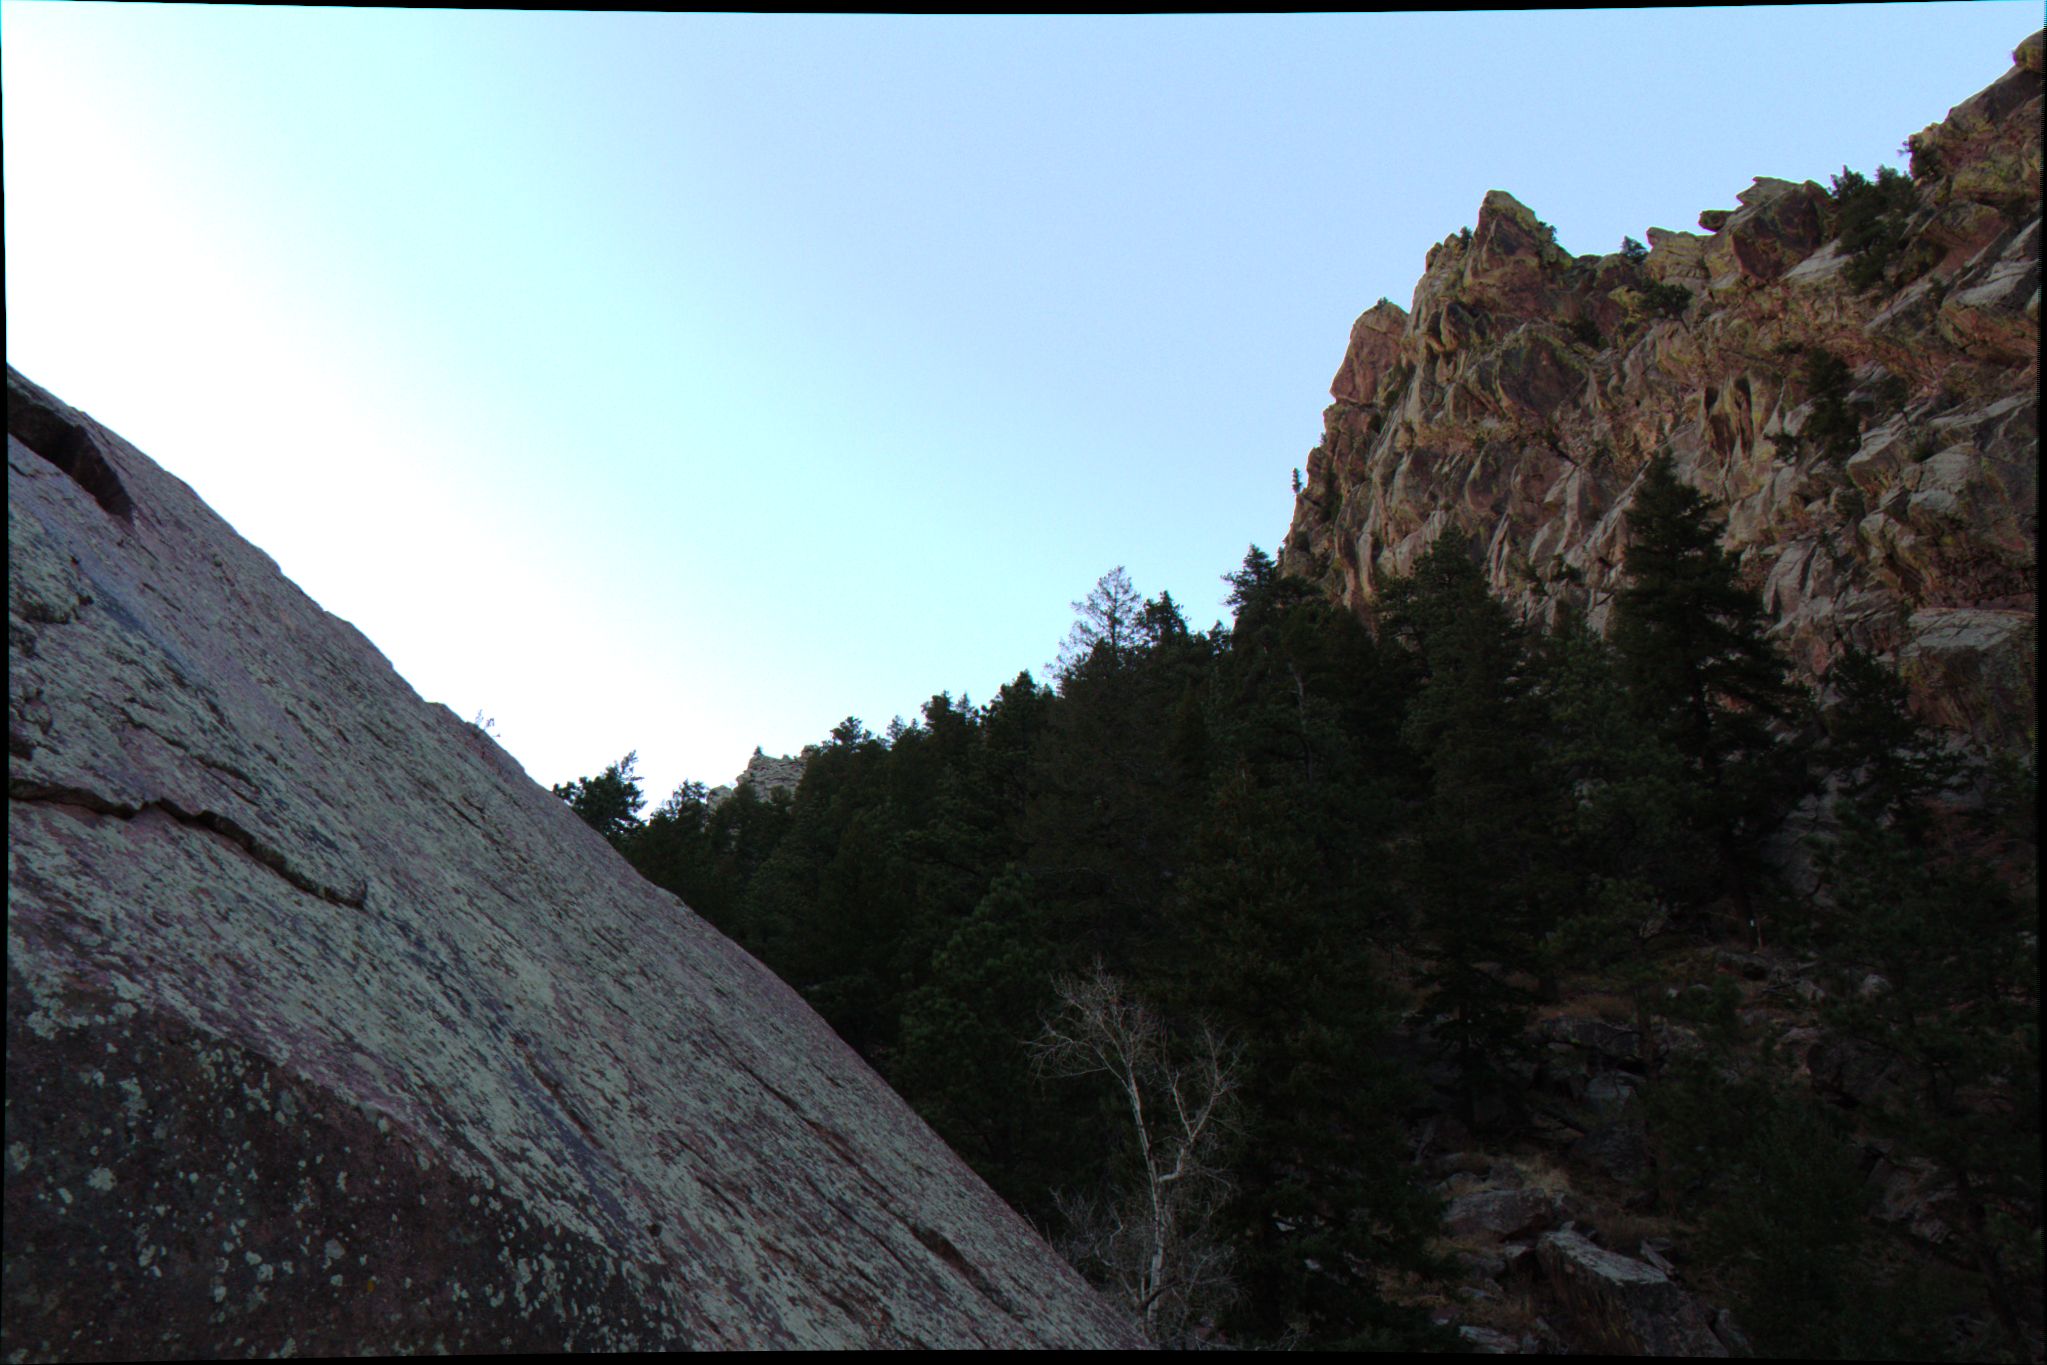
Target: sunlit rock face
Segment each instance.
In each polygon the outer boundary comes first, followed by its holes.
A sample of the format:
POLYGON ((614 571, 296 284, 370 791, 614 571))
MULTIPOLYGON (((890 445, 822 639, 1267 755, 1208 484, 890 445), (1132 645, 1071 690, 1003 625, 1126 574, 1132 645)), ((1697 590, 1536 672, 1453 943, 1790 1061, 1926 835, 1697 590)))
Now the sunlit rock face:
POLYGON ((128 444, 9 370, 9 866, 4 1281, 0 1352, 10 1359, 698 1347, 1126 1345, 1132 1333, 792 992, 672 897, 650 886, 480 730, 417 696, 362 634, 321 610, 192 493, 128 444))
POLYGON ((1448 529, 1472 542, 1497 593, 1545 624, 1567 603, 1606 623, 1626 547, 1625 516, 1643 468, 1659 450, 1713 503, 1744 574, 1776 616, 1778 638, 1806 678, 1819 678, 1848 643, 1897 660, 1926 718, 1997 745, 2030 741, 2036 625, 2042 40, 2036 32, 2016 51, 2011 72, 1916 137, 1914 201, 1884 277, 1868 289, 1851 285, 1839 205, 1818 185, 1759 178, 1732 209, 1702 213, 1703 234, 1650 229, 1647 256, 1568 256, 1530 210, 1498 190, 1486 195, 1473 228, 1432 247, 1410 310, 1382 301, 1357 321, 1279 560, 1283 570, 1314 579, 1369 620, 1383 579, 1408 572, 1427 545, 1448 529), (1817 439, 1824 400, 1805 379, 1810 352, 1824 350, 1848 371, 1838 394, 1859 429, 1844 445, 1817 439))

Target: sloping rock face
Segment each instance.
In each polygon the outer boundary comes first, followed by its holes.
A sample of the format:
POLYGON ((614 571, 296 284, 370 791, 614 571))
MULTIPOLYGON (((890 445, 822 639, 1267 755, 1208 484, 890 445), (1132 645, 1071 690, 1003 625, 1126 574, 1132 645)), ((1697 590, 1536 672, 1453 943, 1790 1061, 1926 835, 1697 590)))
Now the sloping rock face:
POLYGON ((1283 571, 1315 580, 1370 621, 1381 581, 1409 571, 1425 547, 1446 530, 1471 540, 1500 596, 1548 625, 1566 602, 1605 625, 1625 550, 1625 516, 1643 468, 1660 450, 1715 505, 1746 578, 1776 615, 1779 639, 1807 678, 1818 678, 1850 642, 1897 660, 1926 718, 1995 745, 2031 742, 2036 624, 2042 41, 2037 32, 2018 49, 2011 72, 1914 138, 1913 205, 1892 217, 1896 235, 1882 279, 1859 288, 1839 203, 1817 184, 1758 179, 1734 208, 1701 214, 1705 235, 1650 229, 1648 254, 1569 257, 1529 209, 1497 190, 1484 197, 1475 226, 1432 247, 1410 311, 1383 301, 1357 320, 1279 559, 1283 571), (1846 367, 1832 387, 1811 379, 1816 351, 1846 367))
POLYGON ((176 478, 9 369, 9 865, 3 1354, 18 1359, 696 1347, 1133 1345, 1133 1333, 788 989, 672 897, 650 886, 478 729, 419 699, 363 636, 310 601, 176 478))

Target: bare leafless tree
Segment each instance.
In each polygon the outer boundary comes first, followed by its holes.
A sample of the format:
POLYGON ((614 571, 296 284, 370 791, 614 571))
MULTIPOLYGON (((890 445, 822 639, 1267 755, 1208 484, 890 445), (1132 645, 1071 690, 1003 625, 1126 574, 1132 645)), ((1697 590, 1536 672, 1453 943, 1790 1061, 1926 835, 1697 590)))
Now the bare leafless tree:
POLYGON ((1038 1075, 1052 1077, 1107 1075, 1128 1110, 1140 1173, 1138 1187, 1104 1196, 1060 1195, 1057 1204, 1068 1225, 1066 1250, 1077 1265, 1107 1279, 1141 1319, 1147 1336, 1156 1345, 1185 1345, 1201 1312, 1224 1304, 1233 1291, 1230 1249, 1211 1233, 1211 1218, 1232 1190, 1221 1156, 1229 1133, 1241 1066, 1241 1048, 1204 1025, 1188 1043, 1178 1046, 1156 1011, 1097 963, 1089 976, 1055 981, 1059 1005, 1030 1047, 1038 1075))

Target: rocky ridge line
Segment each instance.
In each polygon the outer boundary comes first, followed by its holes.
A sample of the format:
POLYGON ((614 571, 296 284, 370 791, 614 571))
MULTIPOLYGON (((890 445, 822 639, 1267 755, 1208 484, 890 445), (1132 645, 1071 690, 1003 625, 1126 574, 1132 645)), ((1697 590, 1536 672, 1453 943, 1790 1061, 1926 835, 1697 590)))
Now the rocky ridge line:
POLYGON ((1471 539, 1498 594, 1545 625, 1568 603, 1604 624, 1625 550, 1625 516, 1642 469, 1661 450, 1726 519, 1725 542, 1777 618, 1777 635, 1804 676, 1818 679, 1849 643, 1896 659, 1927 719, 1998 746, 2031 743, 2036 629, 2042 34, 2021 43, 2009 73, 1913 138, 1910 208, 1881 222, 1889 250, 1860 262, 1844 237, 1842 205, 1818 184, 1759 178, 1732 209, 1703 212, 1705 235, 1650 229, 1647 255, 1569 256, 1530 210, 1500 190, 1487 193, 1474 226, 1432 247, 1409 310, 1383 300, 1357 319, 1279 558, 1282 570, 1314 580, 1369 621, 1383 578, 1408 572, 1423 549, 1447 530, 1471 539), (1866 289, 1854 280, 1887 256, 1880 278, 1866 289))

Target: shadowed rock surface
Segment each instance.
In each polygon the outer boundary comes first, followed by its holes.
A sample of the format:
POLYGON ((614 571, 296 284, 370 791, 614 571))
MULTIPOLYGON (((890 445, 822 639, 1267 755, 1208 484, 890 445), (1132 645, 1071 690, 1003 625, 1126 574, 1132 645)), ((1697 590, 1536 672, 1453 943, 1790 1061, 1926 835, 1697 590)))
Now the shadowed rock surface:
POLYGON ((701 1347, 1132 1345, 1138 1339, 790 990, 672 897, 649 884, 477 728, 417 696, 365 637, 310 601, 175 477, 9 369, 10 784, 3 1354, 12 1359, 701 1347))
POLYGON ((1760 178, 1728 208, 1701 214, 1706 235, 1650 229, 1647 255, 1570 256, 1531 210, 1499 190, 1485 195, 1475 226, 1431 248, 1410 310, 1383 300, 1357 320, 1279 559, 1282 570, 1314 580, 1369 621, 1383 579, 1409 573, 1425 548, 1448 529, 1472 542, 1498 595, 1548 625, 1567 602, 1604 624, 1626 552, 1626 515, 1643 469, 1660 450, 1725 520, 1725 544, 1778 620, 1777 636, 1807 678, 1821 677, 1847 643, 1896 660, 1925 719, 1995 745, 2028 746, 2035 684, 2042 84, 2042 39, 2037 31, 2020 45, 2009 73, 1915 136, 1909 206, 1887 214, 1890 248, 1856 261, 1840 204, 1817 184, 1760 178), (1832 386, 1812 380, 1818 352, 1841 367, 1832 386), (1881 277, 1863 285, 1855 269, 1879 264, 1881 277))
POLYGON ((1578 1340, 1597 1352, 1624 1355, 1726 1357, 1729 1347, 1715 1335, 1708 1312, 1651 1263, 1600 1248, 1572 1230, 1545 1233, 1536 1245, 1536 1257, 1572 1322, 1578 1340))

